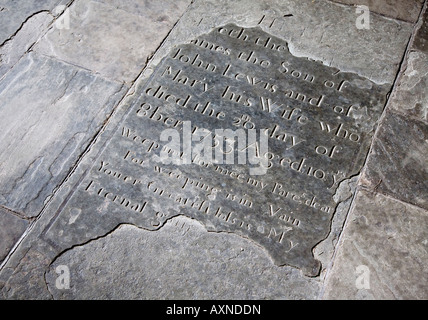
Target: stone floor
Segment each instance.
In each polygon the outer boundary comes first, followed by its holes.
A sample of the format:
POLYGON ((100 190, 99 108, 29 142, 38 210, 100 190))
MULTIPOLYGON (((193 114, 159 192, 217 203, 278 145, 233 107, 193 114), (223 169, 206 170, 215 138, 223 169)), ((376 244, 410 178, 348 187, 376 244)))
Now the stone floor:
MULTIPOLYGON (((428 299, 428 293, 428 94, 428 2, 423 0, 236 0, 159 0, 155 1, 125 0, 61 0, 25 1, 0 0, 0 299, 428 299), (256 27, 287 42, 290 52, 295 56, 316 60, 327 66, 358 75, 388 89, 386 105, 376 127, 363 167, 342 186, 348 193, 332 219, 330 232, 324 241, 313 248, 313 254, 322 264, 321 273, 309 278, 293 265, 276 266, 264 248, 245 237, 230 232, 213 232, 203 223, 182 214, 169 219, 155 232, 130 220, 106 222, 102 227, 94 223, 92 232, 55 235, 67 245, 57 247, 46 239, 46 235, 62 211, 80 178, 94 160, 94 150, 117 123, 161 61, 173 48, 230 23, 247 28, 256 27), (370 10, 369 27, 357 28, 362 13, 356 5, 366 5, 370 10), (70 287, 58 286, 60 266, 66 266, 70 274, 70 287)), ((81 213, 71 211, 68 222, 71 226, 81 213)))

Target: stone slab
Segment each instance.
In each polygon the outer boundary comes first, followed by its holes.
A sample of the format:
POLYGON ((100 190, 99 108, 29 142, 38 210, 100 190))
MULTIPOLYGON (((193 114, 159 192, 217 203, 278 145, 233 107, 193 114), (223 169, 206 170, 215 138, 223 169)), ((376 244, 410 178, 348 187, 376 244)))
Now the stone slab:
MULTIPOLYGON (((62 252, 67 251, 74 246, 84 249, 84 243, 98 245, 93 239, 106 237, 123 222, 161 233, 164 227, 155 220, 147 221, 147 217, 132 216, 132 211, 113 207, 118 204, 106 201, 95 211, 80 210, 82 206, 88 208, 102 201, 95 196, 100 190, 92 190, 88 183, 83 189, 88 188, 93 195, 80 198, 83 179, 97 175, 97 179, 110 171, 100 172, 97 167, 100 163, 100 153, 109 148, 109 142, 129 110, 135 111, 142 93, 148 89, 145 81, 161 69, 154 68, 165 57, 173 53, 176 46, 181 46, 210 32, 215 28, 233 22, 245 27, 258 27, 272 35, 288 41, 289 56, 297 60, 299 55, 311 65, 316 65, 315 70, 330 70, 329 65, 337 69, 333 73, 339 77, 344 76, 362 80, 353 82, 352 86, 362 93, 380 87, 363 77, 378 83, 388 83, 382 88, 387 90, 394 79, 412 29, 411 23, 395 21, 379 16, 373 17, 372 29, 367 32, 355 29, 355 9, 322 1, 301 1, 196 1, 185 14, 152 59, 149 66, 138 80, 133 94, 126 98, 100 138, 88 152, 83 160, 51 200, 43 215, 0 273, 0 286, 3 297, 53 297, 47 288, 44 276, 52 261, 56 260, 62 252), (345 75, 352 70, 359 75, 345 75), (31 291, 26 285, 31 279, 31 291), (248 12, 243 12, 242 8, 248 8, 248 12)), ((366 108, 370 115, 368 122, 362 121, 365 114, 351 112, 354 117, 348 123, 359 123, 359 130, 369 130, 364 140, 368 142, 377 117, 383 107, 381 102, 368 103, 376 109, 366 108)), ((335 186, 344 195, 329 194, 333 202, 347 202, 352 198, 345 189, 335 186)), ((162 223, 167 223, 176 215, 194 216, 196 210, 181 205, 181 211, 162 223)), ((341 227, 335 224, 333 236, 327 238, 330 242, 325 248, 333 248, 341 227)), ((296 278, 288 280, 287 285, 292 286, 297 282, 307 283, 308 277, 296 274, 296 278)), ((156 207, 157 218, 165 218, 161 209, 168 204, 158 201, 156 207)), ((115 183, 107 177, 106 181, 119 191, 122 183, 115 183)), ((364 146, 361 153, 352 158, 357 163, 364 158, 364 146)), ((355 166, 345 163, 353 168, 347 173, 357 174, 360 168, 359 164, 355 166)), ((219 221, 217 225, 204 224, 208 230, 213 231, 223 222, 219 221)), ((141 126, 142 133, 156 134, 156 130, 144 130, 148 126, 141 126)), ((288 77, 287 83, 298 86, 297 81, 288 77)), ((301 267, 296 258, 291 264, 287 259, 285 263, 301 267)), ((183 93, 204 88, 201 84, 197 89, 183 89, 183 93)), ((159 187, 175 187, 172 183, 164 183, 159 187)), ((302 261, 311 257, 312 252, 307 252, 302 261)), ((357 99, 367 99, 366 94, 360 94, 357 99)), ((202 46, 201 54, 215 57, 219 54, 202 53, 202 46)), ((349 102, 350 96, 345 96, 341 102, 349 102)), ((253 239, 248 242, 257 247, 257 242, 253 239)), ((317 274, 306 269, 307 276, 317 274)), ((293 101, 292 105, 300 106, 301 102, 293 101)), ((239 110, 244 107, 237 104, 234 109, 239 110)), ((127 189, 139 197, 138 191, 127 189)), ((211 178, 204 178, 204 182, 211 183, 211 178)), ((235 232, 245 238, 245 232, 235 232)), ((327 221, 321 225, 327 226, 331 223, 327 221)), ((307 86, 308 95, 313 93, 307 86)), ((327 230, 319 228, 320 234, 327 230)), ((168 113, 175 108, 168 107, 168 113)), ((204 125, 211 121, 201 121, 204 125)), ((331 253, 327 251, 326 256, 330 257, 331 253)), ((258 88, 255 93, 265 89, 258 88)), ((244 92, 253 92, 252 88, 244 92)), ((102 194, 109 198, 111 194, 102 194)), ((230 205, 239 207, 239 203, 230 205)), ((319 134, 319 139, 326 136, 319 134)), ((124 144, 129 145, 132 139, 124 144)), ((330 101, 336 102, 332 96, 330 101)), ((271 232, 271 238, 276 236, 271 232)), ((271 116, 276 121, 277 117, 271 116)))
POLYGON ((13 67, 34 44, 48 28, 55 18, 48 12, 43 11, 29 17, 16 34, 5 42, 0 48, 0 79, 13 67))
POLYGON ((428 184, 428 164, 426 155, 428 154, 428 126, 426 123, 410 119, 398 114, 388 112, 382 122, 379 128, 360 183, 364 187, 380 192, 409 203, 428 209, 428 200, 427 196, 428 184))
POLYGON ((1 132, 0 147, 3 152, 0 157, 0 204, 29 217, 37 216, 42 208, 45 201, 62 180, 67 176, 69 170, 82 153, 123 95, 126 88, 120 84, 101 79, 84 70, 36 54, 30 53, 15 66, 0 83, 0 111, 2 115, 0 119, 1 132))
POLYGON ((0 240, 0 263, 2 263, 4 259, 28 227, 29 223, 27 220, 23 219, 17 215, 10 212, 10 211, 0 207, 0 240))
POLYGON ((417 21, 424 2, 424 0, 332 0, 336 2, 354 6, 363 5, 368 6, 371 11, 387 16, 391 18, 407 21, 414 23, 417 21))
POLYGON ((332 270, 327 277, 323 298, 328 299, 413 299, 424 300, 428 298, 428 286, 426 281, 428 252, 427 233, 428 212, 424 210, 380 194, 361 191, 357 195, 354 208, 348 220, 332 270))
POLYGON ((130 83, 134 81, 146 64, 148 59, 155 51, 188 6, 191 0, 167 1, 145 1, 139 4, 134 1, 89 1, 75 0, 69 9, 69 28, 65 29, 52 28, 35 47, 36 52, 42 53, 93 71, 104 77, 117 81, 130 83))
POLYGON ((408 56, 406 68, 404 72, 401 76, 397 87, 392 94, 389 104, 390 108, 406 115, 422 121, 428 122, 428 94, 427 90, 428 84, 428 52, 411 51, 408 56))
POLYGON ((415 36, 414 42, 412 45, 412 47, 423 52, 428 53, 428 10, 426 7, 422 19, 421 24, 415 36))
POLYGON ((264 251, 249 241, 231 234, 207 232, 203 226, 194 220, 183 217, 177 217, 168 221, 160 231, 155 232, 139 229, 134 226, 124 225, 102 238, 72 249, 59 256, 50 266, 46 276, 47 285, 54 299, 115 299, 182 299, 186 300, 205 299, 235 300, 240 299, 296 299, 316 299, 320 288, 320 283, 317 279, 301 278, 299 271, 289 267, 276 267, 264 251), (67 266, 70 272, 70 290, 58 289, 56 283, 58 277, 57 268, 67 266))
POLYGON ((42 12, 49 13, 53 16, 60 12, 55 10, 58 6, 65 5, 67 1, 53 0, 24 1, 1 0, 0 3, 0 45, 15 34, 26 22, 29 18, 42 12))
POLYGON ((317 276, 321 264, 313 258, 311 249, 328 235, 331 221, 338 202, 334 197, 339 183, 359 172, 366 157, 376 121, 384 108, 388 86, 381 87, 368 80, 353 74, 338 72, 317 62, 295 57, 288 52, 286 43, 256 28, 242 28, 231 24, 216 29, 188 44, 177 47, 161 63, 143 89, 137 93, 131 109, 90 170, 43 238, 61 248, 71 246, 91 234, 105 230, 113 223, 130 222, 154 231, 175 215, 182 214, 201 221, 210 231, 233 232, 253 240, 268 251, 277 265, 289 265, 301 268, 306 275, 317 276), (232 145, 236 135, 240 135, 237 148, 232 145), (102 212, 104 217, 101 221, 93 212, 102 212), (205 141, 191 144, 202 137, 205 141))
POLYGON ((209 32, 212 28, 230 23, 234 23, 244 27, 253 27, 260 26, 263 30, 288 42, 290 51, 293 55, 306 57, 321 61, 326 65, 337 68, 344 72, 354 72, 377 83, 393 83, 400 65, 413 28, 411 23, 393 20, 377 15, 372 16, 369 30, 360 30, 355 26, 359 16, 351 6, 342 6, 323 0, 276 0, 256 1, 252 0, 222 1, 199 0, 194 2, 165 42, 159 49, 155 64, 159 62, 160 58, 168 54, 171 47, 188 42, 202 34, 209 32))

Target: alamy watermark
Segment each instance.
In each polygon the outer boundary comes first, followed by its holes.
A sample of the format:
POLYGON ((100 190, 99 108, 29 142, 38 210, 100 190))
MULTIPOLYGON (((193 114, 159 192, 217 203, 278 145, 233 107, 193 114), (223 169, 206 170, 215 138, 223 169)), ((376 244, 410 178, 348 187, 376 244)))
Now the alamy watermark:
POLYGON ((359 15, 356 20, 356 28, 360 30, 365 29, 367 30, 370 29, 370 10, 368 6, 362 5, 358 5, 356 8, 356 13, 359 14, 359 15))
POLYGON ((64 265, 59 265, 55 268, 55 272, 59 275, 56 279, 55 285, 57 289, 62 290, 66 290, 70 289, 70 271, 68 267, 64 265))
POLYGON ((160 140, 168 143, 161 149, 159 159, 164 164, 172 164, 179 165, 190 164, 200 162, 219 165, 226 164, 245 164, 250 165, 249 171, 250 175, 261 175, 266 174, 269 164, 266 156, 269 152, 268 145, 268 136, 262 130, 252 129, 239 129, 235 130, 227 129, 216 129, 212 131, 202 128, 196 128, 192 130, 192 126, 190 121, 184 121, 181 134, 177 129, 166 129, 161 132, 160 140))
POLYGON ((361 290, 364 289, 369 290, 370 288, 370 270, 367 266, 363 265, 361 265, 356 268, 356 274, 357 276, 355 284, 357 289, 361 290))

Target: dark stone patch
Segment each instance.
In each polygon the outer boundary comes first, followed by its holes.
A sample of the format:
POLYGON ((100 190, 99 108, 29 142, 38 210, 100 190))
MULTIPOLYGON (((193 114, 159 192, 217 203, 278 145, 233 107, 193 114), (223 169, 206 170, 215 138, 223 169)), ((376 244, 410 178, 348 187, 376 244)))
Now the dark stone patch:
POLYGON ((428 209, 427 191, 428 189, 428 171, 426 154, 428 154, 428 125, 422 122, 412 120, 396 114, 389 112, 386 116, 380 127, 365 169, 362 181, 362 184, 374 190, 391 196, 397 199, 428 209))

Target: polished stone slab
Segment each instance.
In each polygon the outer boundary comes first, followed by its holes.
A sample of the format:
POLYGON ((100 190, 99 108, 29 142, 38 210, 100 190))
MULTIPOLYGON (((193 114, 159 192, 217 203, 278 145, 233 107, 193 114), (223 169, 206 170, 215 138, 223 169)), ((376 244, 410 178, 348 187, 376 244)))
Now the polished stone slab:
POLYGON ((428 212, 427 211, 380 194, 361 191, 357 195, 354 209, 351 213, 344 231, 343 239, 339 245, 333 268, 326 280, 326 287, 323 295, 323 299, 380 299, 384 300, 423 299, 428 299, 428 288, 425 278, 427 271, 428 248, 427 235, 428 212))

